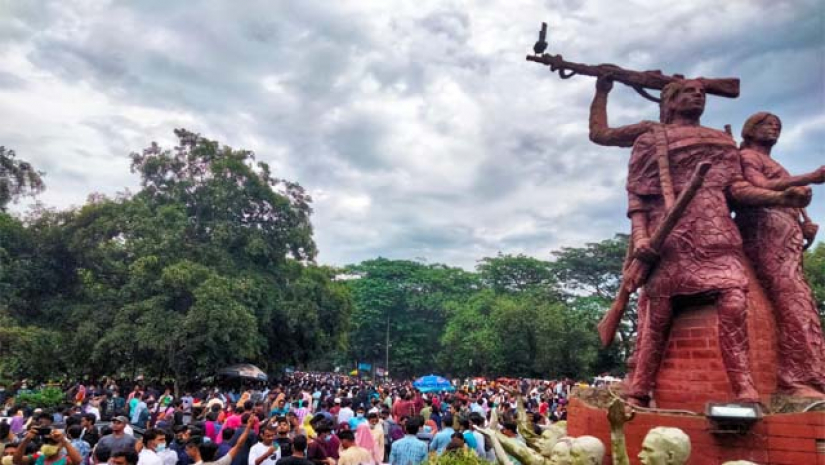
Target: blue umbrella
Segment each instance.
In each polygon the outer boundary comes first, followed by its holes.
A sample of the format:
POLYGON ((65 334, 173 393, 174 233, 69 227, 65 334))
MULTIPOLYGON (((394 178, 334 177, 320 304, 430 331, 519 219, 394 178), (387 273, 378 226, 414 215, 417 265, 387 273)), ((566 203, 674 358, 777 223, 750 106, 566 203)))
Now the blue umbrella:
POLYGON ((424 393, 430 392, 447 391, 454 391, 455 389, 447 379, 443 377, 431 374, 431 375, 421 377, 414 381, 413 386, 420 391, 424 393))

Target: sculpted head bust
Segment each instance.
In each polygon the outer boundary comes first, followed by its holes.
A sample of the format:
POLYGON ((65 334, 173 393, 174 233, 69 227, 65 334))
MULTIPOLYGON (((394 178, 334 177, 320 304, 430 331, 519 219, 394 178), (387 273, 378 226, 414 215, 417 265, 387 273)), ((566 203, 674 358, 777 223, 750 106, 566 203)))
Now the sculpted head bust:
POLYGON ((554 448, 563 437, 566 436, 566 422, 560 422, 546 428, 536 442, 535 447, 541 455, 548 458, 552 458, 554 452, 554 448))
POLYGON ((552 448, 550 456, 549 465, 571 465, 572 461, 571 454, 570 455, 573 438, 569 437, 562 437, 552 448))
POLYGON ((605 454, 605 447, 600 440, 592 436, 581 436, 574 439, 570 450, 571 462, 572 465, 601 465, 605 454))
POLYGON ((690 438, 681 430, 677 428, 663 427, 657 427, 650 430, 643 441, 642 450, 638 456, 642 465, 682 465, 686 463, 690 455, 691 449, 690 438))

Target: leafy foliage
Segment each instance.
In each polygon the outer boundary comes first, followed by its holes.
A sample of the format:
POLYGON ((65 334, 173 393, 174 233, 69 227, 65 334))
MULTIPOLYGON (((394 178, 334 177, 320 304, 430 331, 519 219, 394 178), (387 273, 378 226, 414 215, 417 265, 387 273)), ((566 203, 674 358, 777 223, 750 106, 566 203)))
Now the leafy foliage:
POLYGON ((461 450, 452 451, 440 455, 433 453, 430 454, 425 462, 423 462, 423 465, 485 465, 489 463, 470 450, 465 449, 461 450))
POLYGON ((36 408, 53 408, 62 404, 65 400, 65 395, 61 389, 48 387, 41 390, 21 393, 16 397, 15 401, 20 404, 25 403, 31 407, 36 408))
POLYGON ((815 248, 807 250, 804 257, 804 270, 806 278, 812 289, 814 294, 814 298, 817 303, 821 322, 825 327, 825 243, 819 242, 815 248))
POLYGON ((222 365, 242 361, 256 362, 268 369, 287 364, 307 364, 326 350, 343 347, 351 306, 347 287, 333 281, 335 271, 312 263, 316 250, 312 237, 310 199, 298 184, 274 178, 265 164, 255 162, 252 152, 231 149, 184 130, 178 130, 179 145, 172 150, 162 150, 156 143, 132 158, 132 170, 140 174, 143 188, 133 196, 93 197, 84 207, 61 212, 38 210, 24 222, 0 213, 0 290, 4 291, 0 309, 7 320, 0 333, 0 361, 19 376, 42 378, 59 374, 142 374, 184 382, 209 375, 222 365))
POLYGON ((4 212, 8 203, 24 195, 33 195, 42 191, 45 187, 42 178, 42 173, 38 172, 28 163, 16 158, 16 153, 12 150, 8 150, 4 147, 0 145, 0 212, 4 212))
MULTIPOLYGON (((42 189, 40 174, 0 146, 0 250, 0 373, 10 379, 142 374, 187 383, 209 375, 222 365, 246 360, 271 371, 287 365, 324 370, 356 360, 383 366, 388 354, 392 376, 418 375, 440 370, 443 374, 580 378, 605 372, 621 373, 636 336, 636 303, 632 301, 620 330, 620 346, 601 349, 595 327, 617 293, 628 242, 626 234, 577 248, 563 247, 546 260, 522 255, 501 254, 480 259, 475 271, 413 261, 378 258, 340 269, 314 265, 317 249, 312 237, 311 199, 300 185, 278 178, 249 151, 233 149, 184 130, 177 130, 178 146, 167 150, 155 144, 132 156, 132 170, 140 176, 142 189, 133 195, 92 196, 83 207, 61 211, 38 208, 22 219, 7 214, 1 209, 16 197, 42 189)), ((825 245, 820 244, 805 254, 805 271, 825 322, 825 245)))

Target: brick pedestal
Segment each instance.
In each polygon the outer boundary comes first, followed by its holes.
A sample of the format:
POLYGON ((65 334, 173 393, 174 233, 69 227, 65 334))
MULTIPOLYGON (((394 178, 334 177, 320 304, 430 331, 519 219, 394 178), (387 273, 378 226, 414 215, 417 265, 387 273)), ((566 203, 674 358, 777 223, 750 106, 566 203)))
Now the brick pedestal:
MULTIPOLYGON (((722 360, 718 339, 718 320, 716 308, 713 304, 696 305, 684 304, 674 308, 674 320, 667 349, 659 371, 653 397, 658 408, 679 409, 703 412, 707 402, 723 402, 733 400, 733 395, 722 360)), ((750 358, 752 374, 763 403, 769 406, 771 397, 776 391, 777 356, 776 341, 776 327, 771 305, 752 270, 748 268, 750 282, 748 314, 748 329, 750 344, 750 358)))
MULTIPOLYGON (((638 457, 643 439, 649 430, 656 426, 676 427, 684 431, 691 438, 692 452, 688 465, 717 465, 732 460, 747 460, 763 465, 825 465, 825 412, 816 412, 767 415, 748 432, 742 435, 728 434, 716 434, 711 431, 712 427, 704 417, 671 415, 658 413, 637 412, 635 418, 624 426, 630 464, 639 465, 638 457)), ((610 455, 610 433, 606 410, 590 407, 581 400, 573 398, 568 409, 568 435, 573 436, 590 435, 598 437, 605 445, 610 455)), ((604 463, 613 463, 609 457, 604 463)))

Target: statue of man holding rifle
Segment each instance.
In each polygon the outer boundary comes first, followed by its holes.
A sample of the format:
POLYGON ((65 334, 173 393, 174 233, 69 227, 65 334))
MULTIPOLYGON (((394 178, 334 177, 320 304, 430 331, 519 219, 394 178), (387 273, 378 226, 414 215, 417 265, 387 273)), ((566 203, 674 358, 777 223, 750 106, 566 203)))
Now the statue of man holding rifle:
POLYGON ((609 65, 590 66, 564 61, 561 57, 544 54, 527 58, 547 65, 566 79, 577 73, 600 77, 599 90, 605 97, 594 99, 591 117, 591 137, 596 143, 633 147, 627 179, 628 213, 632 226, 632 249, 625 267, 620 295, 599 327, 603 342, 610 344, 631 292, 643 289, 647 307, 641 314, 636 350, 636 367, 628 394, 630 403, 647 406, 662 356, 665 351, 673 315, 674 301, 700 298, 713 300, 718 310, 719 340, 724 365, 736 400, 743 402, 759 402, 749 366, 749 347, 746 322, 748 280, 742 260, 742 240, 728 205, 804 207, 810 202, 811 192, 807 187, 791 187, 778 192, 757 187, 744 180, 738 149, 730 134, 699 125, 704 110, 706 92, 728 97, 738 96, 738 79, 686 79, 681 76, 667 76, 657 71, 636 72, 609 65), (607 129, 606 113, 597 114, 606 106, 607 77, 628 85, 647 98, 660 102, 660 119, 658 123, 645 122, 618 130, 607 129), (647 93, 646 89, 662 90, 659 100, 647 93))

